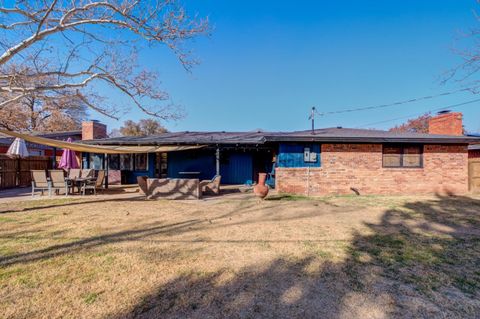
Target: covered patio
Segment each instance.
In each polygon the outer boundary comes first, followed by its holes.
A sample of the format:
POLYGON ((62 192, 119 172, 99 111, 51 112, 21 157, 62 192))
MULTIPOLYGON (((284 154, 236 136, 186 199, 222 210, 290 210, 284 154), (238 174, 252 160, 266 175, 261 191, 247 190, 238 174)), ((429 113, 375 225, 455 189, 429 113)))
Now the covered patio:
POLYGON ((258 173, 270 173, 269 185, 274 188, 273 170, 277 149, 277 145, 265 144, 263 132, 242 132, 238 133, 226 132, 180 132, 178 133, 166 133, 156 136, 134 137, 124 137, 85 141, 87 145, 134 147, 191 147, 187 149, 175 150, 167 152, 151 152, 147 154, 111 154, 107 156, 84 153, 83 162, 84 166, 99 168, 104 167, 108 164, 110 171, 116 171, 116 182, 127 183, 136 183, 138 176, 145 176, 152 178, 191 179, 208 180, 220 175, 222 184, 227 185, 244 184, 251 185, 258 181, 258 173))
MULTIPOLYGON (((184 132, 180 133, 166 133, 161 136, 137 137, 125 137, 114 139, 105 139, 77 142, 52 140, 47 138, 7 131, 3 133, 28 141, 44 145, 76 151, 81 154, 81 169, 88 169, 95 170, 95 176, 102 174, 103 189, 108 189, 113 185, 127 185, 140 183, 144 180, 151 180, 149 189, 155 185, 159 188, 168 184, 176 184, 168 187, 169 193, 179 191, 181 199, 190 197, 180 190, 184 184, 190 189, 197 188, 195 198, 200 198, 202 194, 215 187, 208 184, 216 183, 226 185, 253 185, 258 179, 258 172, 270 173, 269 184, 274 187, 273 173, 276 150, 270 145, 264 145, 263 136, 260 132, 250 133, 230 133, 222 132, 217 135, 213 133, 204 134, 184 132)), ((220 193, 217 185, 215 194, 220 193)), ((73 180, 67 174, 66 179, 73 180)))

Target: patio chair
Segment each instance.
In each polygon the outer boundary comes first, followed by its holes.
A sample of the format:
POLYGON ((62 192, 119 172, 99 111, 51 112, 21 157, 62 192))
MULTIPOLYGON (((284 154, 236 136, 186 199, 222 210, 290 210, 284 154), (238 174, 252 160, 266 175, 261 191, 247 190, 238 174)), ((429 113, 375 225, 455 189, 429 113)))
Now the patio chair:
POLYGON ((83 178, 93 178, 94 176, 94 172, 96 172, 92 169, 83 169, 82 168, 80 177, 83 178))
POLYGON ((81 176, 81 170, 79 169, 70 169, 68 175, 69 179, 73 179, 78 178, 81 176))
POLYGON ((49 195, 50 193, 50 183, 48 182, 45 170, 31 170, 32 188, 32 197, 34 196, 35 190, 40 190, 43 197, 43 195, 45 190, 49 191, 49 195))
POLYGON ((101 189, 103 193, 104 190, 103 183, 105 176, 105 172, 104 170, 100 170, 99 169, 98 174, 96 179, 91 181, 86 181, 82 186, 82 194, 84 197, 86 190, 93 190, 94 195, 96 195, 96 193, 97 189, 101 189))
POLYGON ((204 180, 200 182, 200 186, 202 194, 209 194, 218 195, 220 192, 220 187, 221 175, 216 175, 210 180, 204 180))
MULTIPOLYGON (((68 173, 68 179, 67 181, 68 187, 72 190, 72 194, 74 192, 75 184, 75 179, 76 179, 80 178, 81 174, 81 170, 79 169, 70 169, 68 173)), ((78 190, 80 191, 80 187, 78 190)))
POLYGON ((52 190, 54 190, 58 194, 60 190, 64 190, 65 192, 65 196, 69 195, 68 194, 68 184, 66 180, 65 181, 64 171, 62 170, 49 170, 50 182, 50 189, 49 191, 51 196, 52 190))

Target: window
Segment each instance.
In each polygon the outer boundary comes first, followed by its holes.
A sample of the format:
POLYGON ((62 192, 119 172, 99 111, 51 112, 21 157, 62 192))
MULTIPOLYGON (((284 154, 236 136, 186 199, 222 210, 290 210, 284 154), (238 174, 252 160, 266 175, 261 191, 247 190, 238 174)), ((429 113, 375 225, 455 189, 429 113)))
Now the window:
POLYGON ((144 171, 148 170, 148 154, 144 153, 140 154, 135 154, 135 170, 142 171, 144 171))
POLYGON ((103 169, 103 160, 104 156, 105 155, 101 154, 90 153, 90 160, 89 158, 90 164, 90 168, 93 169, 98 170, 103 169))
POLYGON ((112 170, 119 170, 120 168, 120 155, 118 154, 112 154, 107 156, 109 156, 109 169, 112 170))
POLYGON ((133 158, 131 154, 121 154, 120 157, 120 169, 123 170, 133 170, 133 158))
POLYGON ((398 167, 411 168, 419 168, 423 167, 423 145, 384 145, 383 150, 383 167, 392 168, 398 167))
POLYGON ((44 156, 44 151, 42 150, 36 150, 28 149, 29 155, 32 156, 44 156))

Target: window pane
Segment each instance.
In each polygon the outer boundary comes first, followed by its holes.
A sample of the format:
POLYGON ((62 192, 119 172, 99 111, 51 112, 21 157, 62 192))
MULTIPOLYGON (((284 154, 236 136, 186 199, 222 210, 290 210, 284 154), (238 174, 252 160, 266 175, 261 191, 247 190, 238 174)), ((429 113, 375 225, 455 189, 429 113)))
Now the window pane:
POLYGON ((383 165, 386 167, 400 167, 401 163, 401 155, 399 154, 384 154, 383 159, 383 165))
POLYGON ((422 151, 420 146, 409 146, 404 148, 404 156, 403 165, 406 167, 421 167, 422 162, 421 157, 422 159, 422 151))
POLYGON ((383 149, 383 166, 386 167, 400 167, 401 165, 401 147, 387 146, 386 145, 383 149))
POLYGON ((135 157, 135 170, 146 170, 148 169, 147 154, 136 154, 135 157))
POLYGON ((93 169, 98 170, 103 169, 103 155, 100 154, 90 153, 90 168, 93 169))
POLYGON ((109 169, 114 170, 119 170, 120 168, 120 155, 116 154, 111 154, 113 155, 109 155, 109 169))
POLYGON ((133 159, 131 154, 121 154, 120 157, 120 169, 123 170, 133 170, 133 159))

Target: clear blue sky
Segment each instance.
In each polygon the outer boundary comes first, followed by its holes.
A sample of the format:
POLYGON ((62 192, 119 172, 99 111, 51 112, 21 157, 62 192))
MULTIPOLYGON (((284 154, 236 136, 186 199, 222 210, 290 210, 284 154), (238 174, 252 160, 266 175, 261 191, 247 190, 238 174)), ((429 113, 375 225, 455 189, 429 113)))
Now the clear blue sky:
MULTIPOLYGON (((250 130, 260 128, 266 130, 300 130, 309 128, 308 114, 311 106, 315 106, 321 111, 328 111, 381 104, 447 91, 461 86, 454 82, 443 85, 439 81, 443 73, 461 61, 453 51, 462 32, 476 26, 473 10, 480 8, 474 0, 434 0, 294 1, 258 1, 190 0, 185 2, 186 8, 203 16, 208 15, 214 28, 211 37, 197 39, 190 46, 202 63, 187 74, 167 50, 159 48, 144 50, 140 60, 160 72, 163 87, 170 93, 174 102, 183 105, 187 113, 185 119, 164 124, 171 130, 250 130)), ((402 120, 372 125, 367 124, 418 113, 480 97, 469 92, 442 98, 378 110, 323 117, 317 119, 318 127, 338 126, 351 127, 364 126, 385 129, 402 122, 402 120)), ((464 112, 466 129, 470 131, 480 131, 480 102, 455 109, 464 112)), ((121 119, 139 119, 145 117, 140 111, 134 110, 121 119)), ((110 129, 123 123, 98 117, 108 124, 110 129)))

